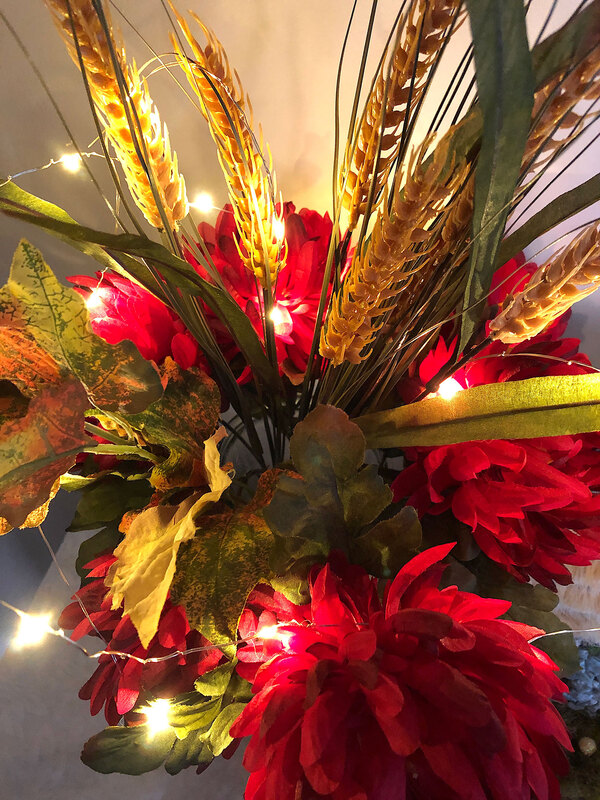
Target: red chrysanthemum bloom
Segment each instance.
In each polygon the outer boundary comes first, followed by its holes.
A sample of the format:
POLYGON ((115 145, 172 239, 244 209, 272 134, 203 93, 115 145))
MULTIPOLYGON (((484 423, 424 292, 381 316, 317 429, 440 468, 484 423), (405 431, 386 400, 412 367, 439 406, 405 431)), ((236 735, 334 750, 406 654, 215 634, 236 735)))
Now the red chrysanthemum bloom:
POLYGON ((130 280, 119 275, 99 272, 93 277, 80 275, 68 278, 86 299, 92 330, 110 344, 116 344, 124 340, 132 340, 144 358, 160 364, 168 357, 172 357, 181 368, 188 369, 192 366, 196 366, 209 373, 208 363, 195 340, 175 313, 142 287, 130 280))
POLYGON ((597 449, 600 445, 600 434, 587 434, 583 436, 565 436, 523 440, 498 440, 469 442, 441 447, 407 449, 406 456, 415 461, 402 471, 392 485, 395 499, 407 498, 407 503, 415 507, 420 516, 427 514, 437 515, 450 510, 455 518, 468 525, 477 544, 487 555, 520 580, 527 581, 531 577, 551 589, 556 589, 555 584, 567 585, 573 581, 567 565, 587 565, 600 556, 600 495, 594 494, 600 487, 600 462, 597 449))
MULTIPOLYGON (((586 565, 600 557, 600 498, 594 495, 600 487, 599 435, 591 434, 541 438, 529 440, 498 440, 470 442, 434 448, 407 448, 405 454, 411 464, 402 471, 392 485, 396 501, 405 498, 421 515, 437 515, 449 511, 459 520, 469 526, 478 545, 487 555, 520 580, 534 579, 552 589, 572 582, 571 573, 565 565, 586 565)), ((451 380, 455 390, 484 384, 526 379, 543 375, 585 374, 590 371, 588 356, 579 352, 579 339, 563 337, 568 321, 567 313, 535 338, 510 347, 494 341, 477 358, 455 373, 451 380)), ((508 293, 520 290, 536 266, 531 264, 520 267, 518 259, 503 266, 495 275, 490 301, 499 305, 508 293)), ((418 393, 451 357, 457 341, 447 344, 441 337, 435 347, 419 365, 418 380, 404 386, 405 393, 418 393)))
MULTIPOLYGON (((332 223, 330 217, 305 208, 296 213, 294 204, 288 201, 283 207, 287 253, 285 264, 277 276, 274 307, 272 312, 279 368, 295 383, 301 378, 307 365, 315 326, 323 278, 332 231, 332 223)), ((253 274, 246 268, 239 255, 239 238, 231 206, 227 205, 219 215, 215 227, 203 222, 199 227, 199 233, 206 246, 227 290, 247 315, 260 339, 264 338, 262 318, 262 293, 253 274)), ((236 350, 230 332, 206 309, 218 342, 229 357, 236 350)), ((187 258, 204 278, 211 278, 188 251, 187 258)))
MULTIPOLYGON (((128 615, 123 615, 122 608, 113 612, 104 579, 115 558, 111 553, 97 557, 85 567, 90 570, 88 577, 93 579, 76 593, 87 612, 86 617, 77 599, 64 609, 59 620, 60 628, 73 631, 70 637, 76 641, 86 635, 100 636, 104 640, 103 648, 133 655, 139 658, 159 657, 178 650, 182 651, 200 647, 207 647, 211 644, 198 632, 190 628, 184 609, 167 600, 161 614, 157 632, 146 650, 141 644, 137 632, 128 615)), ((196 678, 216 667, 223 655, 216 647, 155 663, 143 664, 135 660, 107 655, 100 656, 97 669, 79 692, 79 698, 90 701, 91 714, 95 715, 103 708, 108 725, 116 725, 123 716, 151 699, 159 697, 171 698, 177 694, 192 690, 196 678)))
MULTIPOLYGON (((499 619, 510 607, 510 602, 487 599, 450 587, 439 591, 438 584, 445 567, 438 562, 449 552, 450 546, 435 547, 411 560, 387 587, 383 603, 379 599, 376 581, 359 568, 342 563, 319 569, 312 582, 310 606, 295 609, 296 622, 279 629, 290 636, 257 671, 253 683, 254 696, 230 730, 235 737, 251 736, 243 761, 250 773, 245 800, 423 800, 558 800, 560 793, 556 775, 566 772, 567 762, 561 746, 571 748, 565 727, 551 700, 560 699, 566 688, 555 674, 556 664, 527 641, 540 632, 520 623, 499 619), (309 624, 298 624, 307 615, 309 624)), ((253 642, 240 651, 240 658, 255 657, 253 642)))

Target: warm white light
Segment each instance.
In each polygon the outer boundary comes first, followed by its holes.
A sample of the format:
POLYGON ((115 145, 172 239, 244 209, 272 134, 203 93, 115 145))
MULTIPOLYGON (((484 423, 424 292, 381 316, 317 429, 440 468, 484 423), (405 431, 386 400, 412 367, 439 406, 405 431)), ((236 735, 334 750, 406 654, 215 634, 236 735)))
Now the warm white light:
POLYGON ((55 632, 50 624, 51 614, 39 615, 32 615, 19 611, 20 621, 20 625, 15 638, 13 641, 13 646, 18 649, 39 644, 48 633, 55 632))
POLYGON ((269 313, 269 317, 273 323, 276 330, 278 326, 280 326, 285 322, 285 318, 282 310, 280 306, 275 305, 269 313))
POLYGON ((281 642, 285 649, 289 645, 292 635, 289 631, 282 631, 278 625, 263 626, 257 633, 256 636, 265 640, 272 640, 281 642))
POLYGON ((451 400, 458 392, 463 390, 463 388, 459 382, 451 377, 443 381, 438 388, 437 394, 445 400, 451 400))
POLYGON ((81 167, 81 156, 77 153, 65 153, 60 160, 60 162, 67 171, 74 173, 78 171, 81 167))
POLYGON ((85 304, 89 312, 90 311, 96 311, 100 309, 103 305, 103 294, 101 288, 96 288, 91 292, 85 300, 85 304))
POLYGON ((283 220, 275 217, 273 220, 272 225, 273 234, 276 240, 281 241, 285 238, 285 224, 283 220))
POLYGON ((211 195, 207 192, 201 192, 195 196, 194 200, 191 204, 191 206, 202 213, 207 213, 214 208, 213 199, 211 195))
POLYGON ((149 705, 140 709, 146 716, 149 736, 151 737, 170 728, 169 720, 170 702, 168 699, 157 699, 149 703, 149 705))

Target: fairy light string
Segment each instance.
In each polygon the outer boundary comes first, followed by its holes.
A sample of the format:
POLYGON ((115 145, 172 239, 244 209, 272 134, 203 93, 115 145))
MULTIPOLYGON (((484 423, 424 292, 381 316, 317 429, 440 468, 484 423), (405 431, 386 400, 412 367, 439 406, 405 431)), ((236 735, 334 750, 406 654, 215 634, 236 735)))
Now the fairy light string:
MULTIPOLYGON (((31 633, 31 642, 25 642, 22 634, 17 634, 18 647, 39 643, 46 634, 54 636, 70 644, 89 659, 96 660, 106 655, 127 660, 132 660, 143 665, 154 663, 160 663, 176 658, 181 658, 189 655, 208 652, 242 644, 279 640, 285 648, 289 645, 293 632, 287 630, 292 627, 318 629, 336 627, 336 624, 317 624, 308 622, 305 626, 298 623, 279 623, 261 628, 252 636, 240 638, 182 650, 175 650, 161 656, 142 657, 134 654, 108 648, 95 652, 91 652, 78 642, 69 637, 62 628, 50 626, 48 614, 32 615, 1 599, 0 604, 20 617, 21 621, 31 633)), ((528 640, 529 644, 545 638, 569 634, 573 635, 600 632, 600 627, 584 629, 567 629, 540 634, 528 640)), ((358 625, 366 625, 369 623, 357 622, 358 625)))

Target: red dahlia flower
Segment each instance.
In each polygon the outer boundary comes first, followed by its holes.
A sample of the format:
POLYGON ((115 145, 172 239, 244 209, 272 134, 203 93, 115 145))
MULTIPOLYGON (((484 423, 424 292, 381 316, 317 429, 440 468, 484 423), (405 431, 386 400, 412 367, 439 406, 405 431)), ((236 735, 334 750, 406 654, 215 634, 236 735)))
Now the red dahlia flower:
MULTIPOLYGON (((271 657, 257 670, 253 685, 254 696, 230 730, 235 737, 251 736, 243 761, 250 773, 245 800, 418 800, 558 800, 560 793, 556 774, 568 768, 562 747, 571 748, 564 724, 550 700, 561 698, 565 688, 555 674, 556 664, 527 641, 539 633, 536 628, 497 618, 511 607, 509 602, 481 598, 453 587, 437 589, 444 568, 439 562, 452 546, 435 547, 411 560, 386 588, 383 604, 378 597, 377 582, 360 569, 341 563, 318 569, 311 584, 311 605, 293 610, 291 623, 280 627, 289 640, 272 646, 271 657), (297 624, 306 616, 309 624, 297 624)), ((240 650, 240 658, 256 658, 253 642, 240 650)), ((277 615, 281 624, 289 620, 289 609, 283 608, 277 615)))
POLYGON ((160 364, 168 357, 172 357, 181 368, 188 369, 192 366, 197 366, 208 373, 208 363, 195 340, 175 313, 138 284, 119 275, 100 272, 95 277, 85 276, 74 276, 69 279, 86 299, 92 330, 110 344, 116 344, 124 340, 132 340, 144 358, 160 364))
MULTIPOLYGON (((199 633, 190 629, 184 609, 173 604, 167 599, 159 621, 158 630, 147 649, 143 648, 131 619, 120 610, 111 610, 111 600, 103 580, 115 558, 111 553, 97 557, 85 567, 90 570, 89 577, 94 578, 76 593, 88 613, 86 617, 77 599, 64 609, 59 620, 60 628, 73 631, 71 638, 78 640, 85 635, 100 636, 104 641, 102 648, 131 654, 139 658, 160 657, 177 650, 182 651, 211 644, 199 633)), ((151 699, 162 697, 170 698, 177 694, 192 690, 196 678, 218 665, 222 654, 217 648, 155 663, 143 664, 134 660, 104 655, 99 658, 98 667, 79 693, 80 698, 90 701, 91 714, 95 715, 103 708, 108 725, 117 725, 122 716, 151 699)))
MULTIPOLYGON (((323 216, 316 212, 303 208, 296 214, 294 203, 288 202, 283 207, 287 253, 285 264, 277 276, 274 307, 272 312, 278 360, 280 370, 296 383, 302 376, 307 366, 317 314, 323 277, 332 230, 332 222, 327 213, 323 216)), ((228 291, 249 318, 259 338, 263 339, 263 325, 261 320, 262 294, 254 276, 244 265, 239 254, 239 238, 231 206, 227 204, 219 215, 215 227, 203 222, 199 227, 199 232, 228 291)), ((235 346, 228 330, 208 311, 217 340, 224 350, 235 351, 235 346)), ((203 277, 210 278, 189 252, 186 257, 203 277)))
MULTIPOLYGON (((294 382, 298 382, 306 369, 318 310, 322 282, 332 230, 330 217, 304 208, 297 214, 293 203, 285 203, 283 212, 287 256, 285 265, 278 275, 272 317, 274 323, 277 354, 280 370, 294 382)), ((185 370, 194 364, 208 372, 208 364, 197 343, 176 314, 140 286, 121 276, 98 272, 96 278, 77 276, 70 279, 87 299, 93 331, 112 344, 128 339, 134 342, 144 357, 160 363, 169 355, 185 370)), ((219 215, 215 228, 202 222, 199 232, 228 291, 250 320, 261 341, 265 337, 261 319, 262 293, 255 279, 241 261, 238 250, 239 239, 231 207, 227 205, 219 215)), ((239 352, 230 332, 209 308, 205 306, 207 321, 228 360, 232 360, 239 352)), ((211 280, 189 250, 185 255, 201 276, 211 280)), ((250 371, 246 368, 239 380, 247 380, 250 371)))

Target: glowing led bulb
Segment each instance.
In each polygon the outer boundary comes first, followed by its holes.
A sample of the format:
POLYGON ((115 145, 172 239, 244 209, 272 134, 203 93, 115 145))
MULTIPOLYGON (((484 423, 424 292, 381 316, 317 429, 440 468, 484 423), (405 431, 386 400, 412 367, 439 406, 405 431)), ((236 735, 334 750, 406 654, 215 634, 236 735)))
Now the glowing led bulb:
POLYGON ((85 300, 85 305, 89 311, 96 311, 102 307, 103 303, 103 298, 102 289, 96 288, 91 292, 85 300))
POLYGON ((276 625, 265 626, 258 630, 256 636, 265 640, 272 640, 281 642, 284 648, 288 647, 292 638, 292 634, 288 631, 282 631, 279 626, 275 624, 276 625))
POLYGON ((202 213, 206 213, 214 208, 212 196, 207 192, 201 192, 195 196, 195 198, 191 205, 194 208, 202 213))
POLYGON ((285 237, 285 222, 281 219, 274 217, 272 224, 272 228, 274 237, 279 241, 283 241, 285 237))
POLYGON ((48 633, 55 632, 50 624, 51 614, 46 614, 32 615, 19 611, 20 625, 15 638, 13 641, 13 646, 18 649, 39 644, 48 633))
POLYGON ((463 390, 463 388, 459 382, 451 377, 443 381, 438 388, 437 394, 445 400, 451 400, 458 392, 463 390))
POLYGON ((66 171, 74 173, 78 171, 81 167, 81 163, 82 159, 78 153, 66 153, 61 157, 60 162, 63 166, 66 171))
POLYGON ((280 326, 285 322, 284 315, 281 308, 276 304, 269 313, 269 317, 273 323, 276 331, 278 326, 280 326))
POLYGON ((150 702, 147 706, 140 709, 146 716, 146 723, 148 727, 148 734, 151 737, 170 728, 169 718, 170 704, 170 700, 166 699, 158 699, 150 702))

